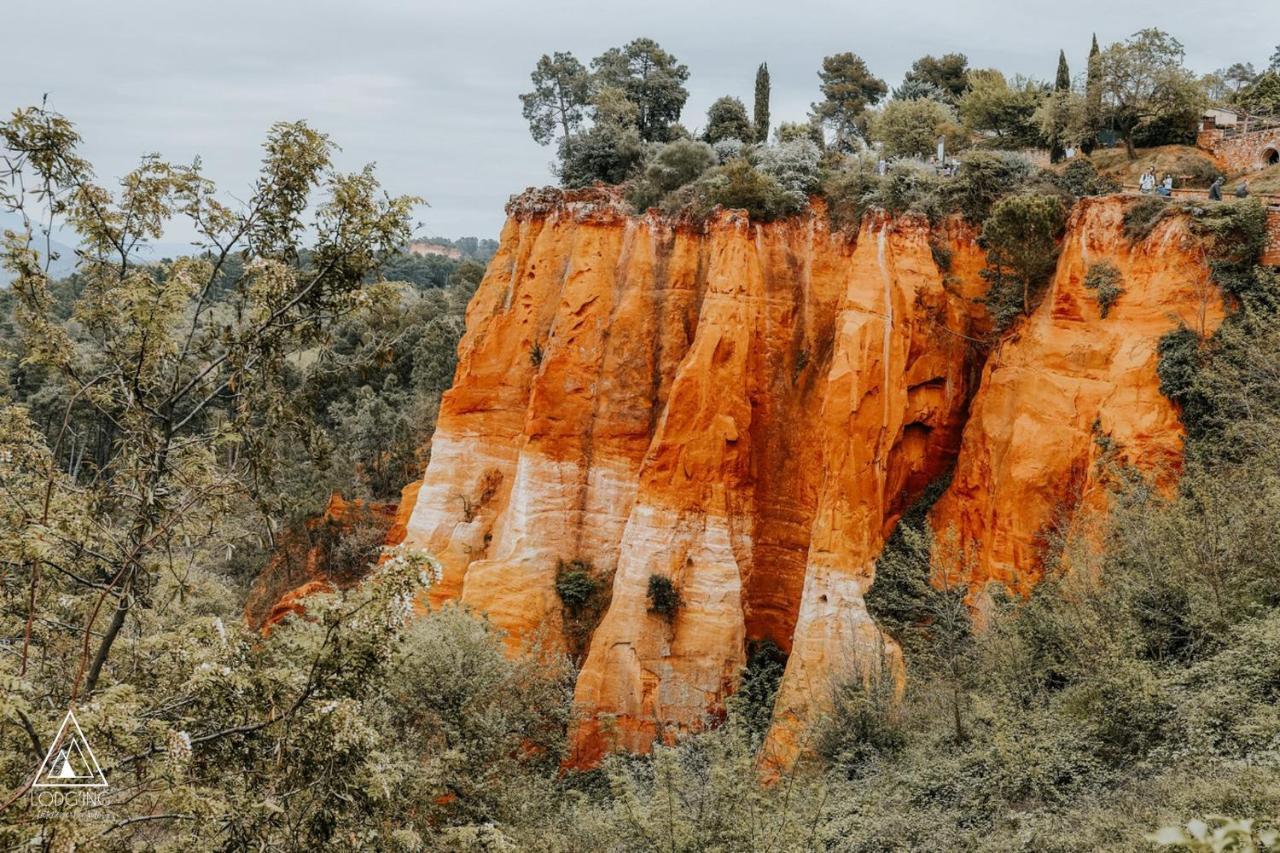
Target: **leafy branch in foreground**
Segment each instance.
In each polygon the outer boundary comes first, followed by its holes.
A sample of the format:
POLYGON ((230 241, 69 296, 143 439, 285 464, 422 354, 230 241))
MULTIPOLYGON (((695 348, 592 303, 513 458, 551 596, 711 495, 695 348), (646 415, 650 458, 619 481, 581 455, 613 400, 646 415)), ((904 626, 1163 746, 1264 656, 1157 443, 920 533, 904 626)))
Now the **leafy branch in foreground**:
MULTIPOLYGON (((270 476, 270 460, 264 449, 288 422, 286 383, 291 358, 322 343, 327 326, 368 298, 365 282, 377 272, 381 259, 407 241, 413 198, 386 196, 369 168, 351 175, 332 170, 330 139, 301 122, 276 124, 268 134, 260 177, 249 200, 238 210, 219 202, 199 163, 181 167, 149 155, 111 191, 97 184, 90 164, 78 155, 79 135, 63 116, 42 107, 18 110, 0 129, 5 150, 0 207, 23 216, 25 233, 5 232, 3 263, 13 274, 12 292, 24 368, 41 371, 65 389, 67 419, 87 410, 108 433, 104 452, 74 467, 63 487, 80 507, 86 529, 63 530, 51 524, 56 471, 64 463, 63 433, 55 437, 43 470, 44 498, 30 502, 5 494, 18 542, 38 537, 41 548, 21 548, 5 560, 27 578, 33 603, 42 577, 62 566, 88 601, 74 616, 83 626, 79 658, 62 676, 68 702, 98 690, 115 643, 135 610, 155 607, 160 574, 180 575, 218 536, 214 522, 270 476), (68 317, 60 316, 33 227, 33 210, 47 216, 43 231, 64 220, 80 239, 77 292, 68 317), (148 244, 176 219, 195 233, 198 256, 154 263, 144 255, 148 244)), ((29 642, 24 648, 20 671, 27 672, 29 642)))

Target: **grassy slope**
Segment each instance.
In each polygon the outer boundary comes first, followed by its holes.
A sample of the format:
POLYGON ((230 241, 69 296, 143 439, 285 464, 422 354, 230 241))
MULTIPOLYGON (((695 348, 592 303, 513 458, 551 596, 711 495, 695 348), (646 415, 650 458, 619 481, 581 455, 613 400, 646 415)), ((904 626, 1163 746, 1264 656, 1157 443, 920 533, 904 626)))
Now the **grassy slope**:
POLYGON ((1212 179, 1212 171, 1218 168, 1216 161, 1207 153, 1191 146, 1170 145, 1138 150, 1138 159, 1129 161, 1123 148, 1095 150, 1091 158, 1100 172, 1125 184, 1136 184, 1145 170, 1153 165, 1159 177, 1167 173, 1174 174, 1177 186, 1207 186, 1212 179))

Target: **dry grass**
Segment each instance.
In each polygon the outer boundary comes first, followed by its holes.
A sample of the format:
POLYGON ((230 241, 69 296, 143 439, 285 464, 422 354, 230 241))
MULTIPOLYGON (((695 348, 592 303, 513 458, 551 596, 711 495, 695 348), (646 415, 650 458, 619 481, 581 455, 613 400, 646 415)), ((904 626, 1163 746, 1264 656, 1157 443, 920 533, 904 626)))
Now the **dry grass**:
POLYGON ((1219 169, 1216 161, 1207 153, 1191 146, 1170 145, 1147 149, 1138 149, 1138 159, 1129 161, 1123 147, 1096 150, 1091 158, 1100 173, 1126 184, 1136 184, 1147 167, 1154 167, 1158 176, 1162 177, 1167 173, 1174 175, 1176 186, 1207 187, 1219 169))
MULTIPOLYGON (((1248 180, 1250 191, 1255 193, 1280 195, 1280 165, 1274 165, 1260 171, 1250 173, 1240 177, 1248 180)), ((1239 182, 1238 179, 1227 184, 1224 190, 1224 195, 1234 191, 1239 182)))

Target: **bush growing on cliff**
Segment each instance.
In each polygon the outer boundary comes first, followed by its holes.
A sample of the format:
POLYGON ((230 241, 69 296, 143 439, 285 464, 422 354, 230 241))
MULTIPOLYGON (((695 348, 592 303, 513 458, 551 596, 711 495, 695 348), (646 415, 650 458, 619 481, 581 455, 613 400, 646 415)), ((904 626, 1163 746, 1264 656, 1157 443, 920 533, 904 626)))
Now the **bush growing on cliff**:
POLYGON ((1121 285, 1123 280, 1120 270, 1112 262, 1104 260, 1090 265, 1086 272, 1083 283, 1086 288, 1095 292, 1095 297, 1100 309, 1101 317, 1105 319, 1113 305, 1125 291, 1121 285))
POLYGON ((868 197, 873 206, 879 207, 895 215, 907 213, 921 214, 932 221, 939 219, 945 212, 943 197, 944 179, 938 176, 932 168, 910 161, 903 161, 890 167, 887 173, 876 185, 868 197))
POLYGON ((871 163, 857 159, 828 175, 822 185, 822 194, 827 202, 828 216, 833 229, 856 233, 866 211, 875 205, 880 180, 871 163))
POLYGON ((996 202, 1030 180, 1034 172, 1034 167, 1025 157, 1015 154, 976 150, 964 153, 960 158, 960 165, 954 180, 948 183, 946 190, 948 203, 953 206, 971 223, 979 225, 986 220, 996 202))
POLYGON ((785 189, 776 179, 753 166, 749 160, 739 157, 709 171, 696 181, 669 195, 663 205, 665 211, 699 219, 704 218, 718 205, 729 209, 745 209, 754 220, 768 221, 803 211, 807 205, 807 199, 803 193, 785 189))
POLYGON ((589 186, 597 182, 620 184, 632 177, 641 168, 648 150, 638 131, 633 127, 607 121, 596 122, 590 130, 567 137, 562 141, 557 174, 563 186, 571 188, 589 186))
POLYGON ((1153 232, 1155 228, 1172 210, 1170 203, 1158 197, 1150 196, 1132 202, 1126 209, 1123 215, 1123 228, 1125 235, 1131 242, 1136 243, 1146 239, 1153 232))
POLYGON ((654 574, 649 576, 646 595, 650 612, 656 613, 668 621, 673 621, 682 603, 680 593, 670 578, 664 575, 654 574))
POLYGON ((1066 209, 1057 197, 1030 194, 1007 197, 996 204, 983 227, 982 236, 987 252, 987 266, 982 273, 990 284, 985 300, 998 329, 1004 329, 1018 316, 1030 313, 1033 301, 1047 283, 1056 266, 1059 240, 1065 227, 1066 209))
POLYGON ((762 148, 758 157, 758 169, 774 179, 784 191, 807 196, 818 189, 821 179, 821 152, 813 142, 805 138, 762 148))
POLYGON ((752 749, 758 750, 766 735, 772 720, 775 700, 785 668, 787 657, 773 641, 767 639, 758 641, 749 641, 747 648, 747 662, 741 673, 738 688, 726 703, 728 712, 733 724, 740 726, 752 749))
POLYGON ((1055 183, 1066 192, 1077 198, 1110 194, 1120 191, 1121 187, 1117 181, 1101 174, 1091 160, 1086 157, 1075 157, 1055 178, 1055 183))
POLYGON ((607 607, 609 599, 606 579, 598 577, 592 564, 584 560, 560 561, 556 565, 555 590, 562 603, 564 631, 571 656, 578 661, 585 655, 587 642, 607 607))
POLYGON ((697 179, 716 164, 716 156, 711 146, 703 142, 682 139, 671 142, 660 148, 649 162, 641 179, 635 182, 629 192, 629 200, 639 212, 656 205, 669 193, 697 179))

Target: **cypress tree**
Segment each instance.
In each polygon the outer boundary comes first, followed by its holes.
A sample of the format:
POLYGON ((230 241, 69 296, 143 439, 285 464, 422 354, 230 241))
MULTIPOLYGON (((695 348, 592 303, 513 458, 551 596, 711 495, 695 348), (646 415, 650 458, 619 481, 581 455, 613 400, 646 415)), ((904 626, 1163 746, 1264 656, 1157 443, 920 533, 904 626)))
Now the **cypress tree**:
POLYGON ((1088 62, 1086 84, 1086 121, 1088 133, 1083 145, 1086 154, 1093 150, 1096 136, 1102 125, 1102 88, 1100 51, 1095 32, 1093 36, 1088 62))
POLYGON ((756 73, 754 100, 754 130, 757 141, 762 143, 767 142, 770 120, 770 78, 767 63, 762 63, 756 73))
POLYGON ((1060 50, 1055 87, 1055 91, 1069 91, 1071 85, 1068 64, 1063 50, 1060 50))
MULTIPOLYGON (((1056 94, 1070 91, 1070 74, 1064 50, 1060 50, 1057 71, 1054 89, 1056 94)), ((1065 151, 1061 141, 1061 118, 1056 123, 1053 141, 1051 147, 1051 162, 1059 162, 1065 157, 1065 151)))

